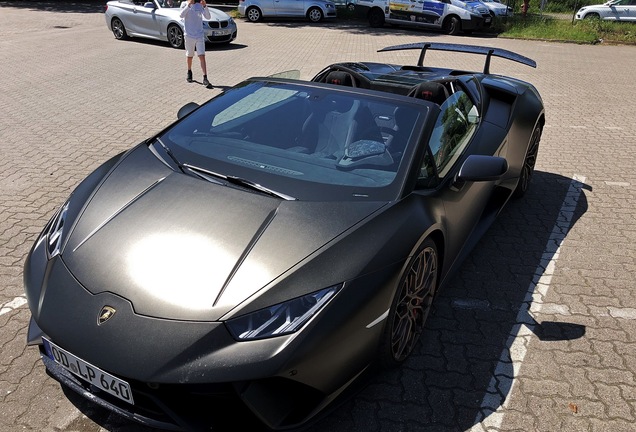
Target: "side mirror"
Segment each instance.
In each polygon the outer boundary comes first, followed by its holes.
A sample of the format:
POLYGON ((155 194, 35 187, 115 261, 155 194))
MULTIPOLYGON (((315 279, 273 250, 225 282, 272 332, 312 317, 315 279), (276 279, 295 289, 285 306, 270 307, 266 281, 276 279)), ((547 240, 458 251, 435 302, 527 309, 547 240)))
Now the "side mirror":
POLYGON ((199 105, 198 104, 194 102, 190 102, 180 108, 177 114, 177 119, 180 119, 187 115, 199 107, 199 105))
POLYGON ((156 6, 154 2, 145 2, 144 5, 145 8, 149 8, 154 9, 156 8, 156 6))
POLYGON ((508 170, 508 165, 506 159, 494 156, 470 155, 462 165, 456 178, 456 182, 473 181, 471 182, 486 181, 492 181, 500 179, 508 170))

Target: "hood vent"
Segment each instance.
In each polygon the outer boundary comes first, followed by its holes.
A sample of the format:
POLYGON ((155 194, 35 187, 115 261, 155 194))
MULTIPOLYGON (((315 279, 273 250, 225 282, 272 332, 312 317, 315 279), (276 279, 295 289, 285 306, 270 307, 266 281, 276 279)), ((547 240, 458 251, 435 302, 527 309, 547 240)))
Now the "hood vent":
POLYGON ((53 258, 60 253, 62 236, 64 228, 66 216, 68 211, 69 203, 67 202, 59 209, 57 214, 54 216, 46 233, 47 253, 48 251, 49 258, 53 258))

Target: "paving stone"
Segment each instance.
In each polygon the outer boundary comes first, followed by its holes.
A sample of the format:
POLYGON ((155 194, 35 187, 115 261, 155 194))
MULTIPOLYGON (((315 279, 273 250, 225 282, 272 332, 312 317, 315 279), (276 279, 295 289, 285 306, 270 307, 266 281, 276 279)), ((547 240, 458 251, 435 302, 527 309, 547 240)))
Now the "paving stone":
MULTIPOLYGON (((532 188, 524 199, 510 203, 440 295, 414 356, 400 369, 375 375, 364 388, 308 430, 313 431, 436 431, 483 430, 498 431, 633 431, 636 417, 636 298, 633 294, 636 268, 636 125, 629 113, 636 112, 635 46, 594 46, 474 37, 457 37, 400 28, 371 29, 363 23, 340 21, 312 26, 303 21, 250 23, 238 19, 239 37, 229 48, 208 48, 207 59, 214 91, 185 83, 183 52, 155 42, 115 40, 105 27, 102 2, 45 2, 0 0, 0 76, 5 77, 0 95, 0 312, 0 432, 20 430, 66 432, 151 431, 87 404, 78 396, 67 395, 45 374, 36 348, 24 346, 29 314, 26 305, 7 307, 23 294, 22 271, 25 256, 46 222, 80 181, 103 162, 174 122, 178 108, 188 102, 203 102, 245 78, 299 68, 302 78, 310 78, 329 63, 350 60, 416 62, 416 52, 376 53, 383 46, 426 40, 494 46, 518 52, 537 61, 537 70, 494 58, 490 70, 530 81, 538 87, 546 106, 546 120, 532 188), (576 196, 568 195, 575 175, 585 177, 576 196), (550 271, 550 283, 531 295, 540 277, 550 271)), ((483 58, 432 51, 426 59, 436 65, 480 70, 483 58)))

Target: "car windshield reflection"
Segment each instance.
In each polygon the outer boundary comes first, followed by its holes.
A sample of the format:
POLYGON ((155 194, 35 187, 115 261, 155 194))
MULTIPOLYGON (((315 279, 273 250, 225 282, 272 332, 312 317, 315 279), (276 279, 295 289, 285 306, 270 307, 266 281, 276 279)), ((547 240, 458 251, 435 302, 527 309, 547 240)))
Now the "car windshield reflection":
POLYGON ((371 194, 374 198, 389 199, 395 194, 397 180, 408 143, 425 116, 426 107, 421 107, 422 113, 409 106, 409 122, 393 128, 383 127, 383 122, 393 122, 400 107, 399 103, 370 95, 334 90, 325 86, 307 86, 286 82, 253 80, 224 93, 183 119, 161 137, 182 163, 196 166, 226 175, 236 175, 294 196, 302 195, 306 199, 314 199, 306 188, 319 185, 323 189, 354 188, 357 195, 371 194))

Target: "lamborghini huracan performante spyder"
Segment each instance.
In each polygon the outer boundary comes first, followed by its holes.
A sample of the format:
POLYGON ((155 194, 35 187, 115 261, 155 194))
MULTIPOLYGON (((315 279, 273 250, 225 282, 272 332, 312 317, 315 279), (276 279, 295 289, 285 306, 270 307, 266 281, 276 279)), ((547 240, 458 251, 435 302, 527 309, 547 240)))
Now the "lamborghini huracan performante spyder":
POLYGON ((398 366, 417 345, 434 297, 510 198, 523 196, 530 184, 545 118, 542 100, 533 84, 489 72, 493 55, 536 67, 533 60, 502 49, 450 44, 421 43, 389 47, 382 50, 419 50, 419 61, 413 65, 356 62, 331 64, 308 82, 279 76, 247 79, 200 106, 191 102, 179 110, 177 121, 140 144, 108 161, 83 180, 48 223, 30 251, 24 269, 25 290, 32 315, 27 343, 38 346, 49 375, 83 396, 126 417, 148 425, 175 430, 206 430, 225 413, 226 404, 238 406, 269 429, 288 429, 307 423, 374 366, 398 366), (424 56, 433 49, 485 55, 485 68, 478 72, 424 66, 424 56))

